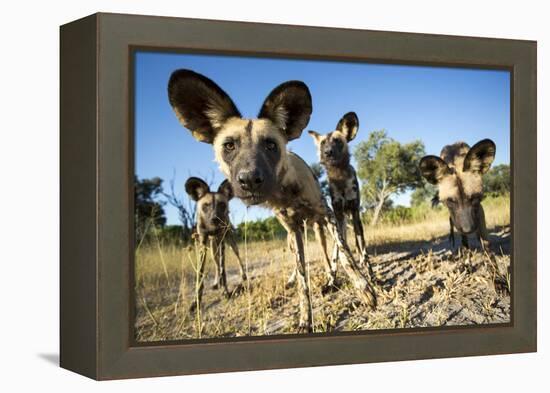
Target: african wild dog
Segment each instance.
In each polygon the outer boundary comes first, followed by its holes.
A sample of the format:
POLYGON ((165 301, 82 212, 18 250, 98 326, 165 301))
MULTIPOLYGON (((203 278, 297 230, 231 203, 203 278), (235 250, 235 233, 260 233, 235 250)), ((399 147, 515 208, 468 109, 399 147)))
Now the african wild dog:
MULTIPOLYGON (((367 267, 370 277, 374 278, 369 261, 362 223, 360 216, 360 191, 355 169, 350 163, 350 153, 348 143, 355 138, 359 128, 359 121, 357 115, 353 112, 348 112, 337 123, 335 130, 325 135, 320 134, 312 130, 309 131, 316 144, 320 161, 326 170, 332 206, 339 228, 345 240, 347 231, 346 216, 351 216, 354 232, 356 246, 361 255, 360 264, 367 267)), ((338 256, 337 247, 332 260, 337 260, 338 256)))
POLYGON ((443 147, 439 157, 431 155, 423 157, 420 162, 420 171, 427 181, 438 186, 439 199, 447 205, 450 215, 450 241, 454 249, 454 227, 462 236, 462 247, 468 248, 468 235, 476 232, 484 251, 489 249, 488 235, 486 227, 484 211, 481 202, 483 195, 483 181, 482 177, 489 169, 494 159, 496 151, 496 144, 487 138, 475 144, 471 149, 465 142, 459 142, 443 147))
MULTIPOLYGON (((214 282, 212 288, 216 289, 221 287, 226 297, 231 297, 228 289, 225 265, 225 243, 229 244, 238 260, 242 282, 248 279, 241 260, 229 217, 228 205, 233 196, 232 188, 228 180, 223 181, 216 192, 211 191, 207 183, 196 177, 190 177, 185 184, 185 188, 191 199, 197 202, 197 217, 196 232, 200 246, 200 250, 198 270, 198 288, 196 288, 197 298, 191 305, 191 309, 195 308, 201 299, 204 285, 204 274, 206 255, 206 250, 209 240, 211 253, 216 267, 214 282)), ((239 292, 242 288, 242 283, 234 289, 233 293, 239 292)))
POLYGON ((287 231, 289 246, 295 255, 300 301, 300 307, 298 331, 312 331, 311 302, 306 274, 303 235, 303 221, 313 224, 323 236, 327 227, 339 247, 341 266, 351 279, 359 297, 369 307, 377 306, 374 293, 368 281, 360 272, 347 245, 338 230, 334 216, 322 195, 319 184, 310 168, 299 156, 287 151, 286 143, 299 137, 309 121, 312 110, 311 96, 308 87, 301 81, 290 81, 279 85, 268 95, 255 119, 244 119, 231 99, 213 80, 189 70, 177 70, 171 76, 168 87, 169 100, 182 125, 190 130, 197 140, 213 145, 216 159, 221 170, 231 183, 235 194, 247 205, 262 205, 273 210, 278 219, 287 231))

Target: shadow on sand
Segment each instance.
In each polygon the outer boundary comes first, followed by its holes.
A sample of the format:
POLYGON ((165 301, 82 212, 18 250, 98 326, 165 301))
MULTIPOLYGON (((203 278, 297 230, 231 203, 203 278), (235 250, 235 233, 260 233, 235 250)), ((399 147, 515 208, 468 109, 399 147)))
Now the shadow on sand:
MULTIPOLYGON (((429 241, 412 241, 406 242, 400 241, 390 242, 373 247, 371 253, 380 257, 387 253, 389 258, 385 258, 378 263, 382 265, 408 259, 413 258, 421 254, 427 253, 431 250, 435 254, 443 253, 449 251, 455 252, 460 242, 460 237, 455 234, 455 248, 453 249, 449 240, 448 236, 441 236, 429 241)), ((489 235, 490 249, 493 253, 506 255, 510 255, 510 241, 511 239, 509 226, 498 226, 491 229, 489 235)), ((473 236, 469 236, 469 243, 471 248, 481 250, 481 245, 478 239, 473 236)))

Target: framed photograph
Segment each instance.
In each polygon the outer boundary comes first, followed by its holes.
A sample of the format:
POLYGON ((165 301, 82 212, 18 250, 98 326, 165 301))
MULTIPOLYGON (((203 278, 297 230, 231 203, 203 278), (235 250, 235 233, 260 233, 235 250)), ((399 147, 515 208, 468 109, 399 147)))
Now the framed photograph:
POLYGON ((61 366, 95 379, 109 379, 527 352, 536 351, 536 42, 525 41, 127 15, 101 13, 61 26, 61 366))

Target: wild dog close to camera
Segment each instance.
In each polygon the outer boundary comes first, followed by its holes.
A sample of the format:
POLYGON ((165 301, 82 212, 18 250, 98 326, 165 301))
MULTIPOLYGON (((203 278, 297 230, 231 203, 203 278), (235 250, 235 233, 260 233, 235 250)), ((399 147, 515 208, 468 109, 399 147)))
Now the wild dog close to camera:
MULTIPOLYGON (((367 268, 372 280, 374 276, 369 261, 364 233, 360 215, 360 190, 355 169, 350 163, 350 155, 348 143, 355 138, 359 128, 359 120, 355 112, 348 112, 337 123, 335 130, 325 135, 320 134, 312 130, 308 132, 314 140, 317 147, 320 161, 326 170, 332 206, 339 228, 346 241, 346 234, 347 230, 346 221, 347 216, 351 217, 354 231, 356 246, 360 253, 360 264, 367 268)), ((336 247, 333 254, 334 259, 338 259, 338 251, 336 247)))
POLYGON ((300 299, 300 307, 298 331, 312 331, 312 317, 310 293, 307 280, 303 238, 303 221, 314 224, 322 234, 327 227, 337 243, 341 257, 339 261, 351 280, 361 300, 369 307, 375 307, 376 299, 370 284, 357 267, 352 255, 337 227, 334 215, 322 196, 319 184, 308 165, 298 156, 287 151, 286 143, 299 137, 309 121, 312 110, 310 91, 303 82, 291 81, 279 85, 268 95, 255 119, 244 119, 231 99, 213 80, 189 70, 177 70, 171 76, 168 87, 169 100, 180 122, 190 131, 197 140, 213 145, 216 159, 222 171, 232 184, 235 194, 247 205, 261 205, 272 209, 288 234, 289 246, 295 255, 300 299))
POLYGON ((483 176, 489 169, 495 157, 496 145, 492 140, 485 139, 475 144, 471 149, 465 142, 459 142, 443 147, 439 157, 431 155, 423 157, 420 163, 420 169, 423 176, 430 183, 438 186, 439 200, 446 204, 450 214, 450 240, 454 249, 454 227, 461 235, 463 248, 468 248, 468 234, 476 233, 484 250, 489 250, 489 245, 484 212, 481 202, 483 195, 483 176))
MULTIPOLYGON (((206 250, 209 241, 213 260, 216 268, 213 289, 221 288, 227 298, 231 296, 228 289, 225 265, 225 242, 231 247, 237 258, 242 282, 248 279, 240 257, 232 226, 229 217, 229 202, 233 196, 233 192, 230 183, 226 180, 221 184, 216 192, 212 192, 206 182, 196 177, 190 177, 185 184, 185 188, 191 199, 197 202, 197 217, 196 232, 200 246, 200 254, 197 268, 198 282, 195 301, 191 305, 192 310, 201 302, 204 283, 204 275, 206 256, 206 250)), ((234 289, 233 293, 239 292, 242 288, 242 283, 234 289)))

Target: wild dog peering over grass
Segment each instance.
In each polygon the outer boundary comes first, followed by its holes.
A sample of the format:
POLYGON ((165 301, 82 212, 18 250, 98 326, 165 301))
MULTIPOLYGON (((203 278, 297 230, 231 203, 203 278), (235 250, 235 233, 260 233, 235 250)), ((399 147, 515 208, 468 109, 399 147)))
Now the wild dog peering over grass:
POLYGON ((233 187, 236 196, 248 205, 260 204, 273 210, 278 219, 287 231, 289 245, 295 255, 300 299, 300 307, 298 331, 312 331, 311 299, 306 276, 303 236, 303 221, 313 224, 324 239, 324 231, 327 227, 339 247, 341 265, 351 280, 361 300, 369 307, 375 307, 376 301, 374 293, 368 281, 358 269, 352 255, 337 226, 334 215, 322 196, 319 184, 307 164, 298 156, 287 151, 286 144, 291 140, 298 138, 309 121, 312 110, 310 91, 302 81, 290 81, 277 86, 265 100, 256 119, 244 119, 231 99, 217 84, 204 76, 189 70, 177 70, 171 76, 168 86, 169 101, 183 126, 190 130, 197 140, 213 145, 216 159, 222 171, 233 187))
MULTIPOLYGON (((221 287, 226 297, 231 297, 228 289, 225 265, 225 243, 229 244, 236 256, 239 264, 242 282, 248 280, 242 263, 229 217, 229 202, 233 197, 233 192, 230 183, 226 180, 221 183, 217 191, 211 191, 207 183, 196 177, 190 177, 185 184, 185 188, 191 199, 197 202, 197 224, 196 229, 201 249, 199 259, 199 265, 197 271, 198 276, 196 292, 197 298, 191 305, 191 309, 195 308, 201 301, 204 284, 204 274, 207 244, 210 240, 210 247, 216 270, 214 282, 212 288, 216 289, 221 287)), ((238 292, 243 287, 241 282, 233 292, 238 292)))
MULTIPOLYGON (((355 138, 359 128, 359 120, 355 112, 348 112, 338 122, 335 130, 325 135, 320 134, 312 130, 308 131, 314 140, 317 147, 320 161, 326 170, 332 206, 340 230, 346 241, 346 215, 351 217, 354 231, 356 247, 361 254, 360 264, 367 266, 371 278, 374 278, 368 258, 367 247, 360 215, 360 191, 355 169, 350 163, 350 155, 348 143, 355 138)), ((337 248, 334 249, 332 265, 335 269, 338 256, 337 248)))
POLYGON ((468 234, 476 233, 484 249, 488 250, 489 245, 484 212, 481 202, 483 195, 483 181, 482 177, 489 169, 495 157, 496 149, 495 143, 489 139, 485 139, 475 144, 471 149, 465 142, 459 142, 443 147, 439 157, 431 155, 423 157, 419 165, 422 174, 430 184, 438 185, 439 198, 448 208, 450 215, 450 241, 454 248, 454 227, 462 236, 462 246, 468 248, 468 234))

